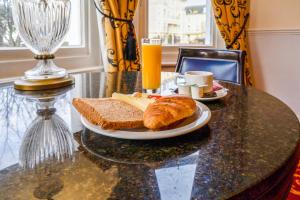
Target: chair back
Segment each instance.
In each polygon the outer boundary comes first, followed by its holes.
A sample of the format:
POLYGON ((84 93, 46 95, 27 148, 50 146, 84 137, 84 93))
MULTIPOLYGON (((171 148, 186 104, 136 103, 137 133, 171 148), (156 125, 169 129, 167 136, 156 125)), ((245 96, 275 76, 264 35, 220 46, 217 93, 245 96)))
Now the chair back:
POLYGON ((220 80, 227 81, 242 85, 244 84, 243 80, 243 76, 245 55, 245 51, 235 50, 230 50, 210 49, 188 48, 179 48, 179 54, 178 59, 176 67, 176 72, 180 73, 184 73, 188 71, 208 71, 213 73, 215 79, 220 80))

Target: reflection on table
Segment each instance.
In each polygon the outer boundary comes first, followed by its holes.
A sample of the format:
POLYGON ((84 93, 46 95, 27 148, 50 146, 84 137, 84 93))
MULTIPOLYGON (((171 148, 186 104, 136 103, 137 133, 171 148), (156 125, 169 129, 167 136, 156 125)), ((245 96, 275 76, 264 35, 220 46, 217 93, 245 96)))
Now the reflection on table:
POLYGON ((44 91, 42 96, 40 92, 27 92, 15 91, 17 95, 26 99, 32 101, 36 104, 37 111, 36 112, 37 116, 30 124, 26 131, 19 151, 20 163, 22 167, 29 168, 34 168, 45 161, 53 163, 52 165, 56 162, 62 162, 66 159, 71 159, 75 151, 75 147, 73 137, 65 121, 55 113, 57 109, 53 106, 59 99, 64 98, 66 93, 73 88, 72 86, 59 89, 46 91, 44 91))

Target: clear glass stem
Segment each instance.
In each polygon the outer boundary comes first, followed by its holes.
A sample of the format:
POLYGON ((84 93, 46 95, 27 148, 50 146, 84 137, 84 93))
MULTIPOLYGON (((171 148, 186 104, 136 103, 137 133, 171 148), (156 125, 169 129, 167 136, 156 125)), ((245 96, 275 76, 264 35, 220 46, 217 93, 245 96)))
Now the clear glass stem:
POLYGON ((36 67, 31 70, 25 72, 25 78, 28 80, 42 80, 53 79, 62 78, 66 76, 67 74, 66 70, 57 66, 52 59, 47 59, 45 60, 39 60, 39 61, 36 66, 36 67))

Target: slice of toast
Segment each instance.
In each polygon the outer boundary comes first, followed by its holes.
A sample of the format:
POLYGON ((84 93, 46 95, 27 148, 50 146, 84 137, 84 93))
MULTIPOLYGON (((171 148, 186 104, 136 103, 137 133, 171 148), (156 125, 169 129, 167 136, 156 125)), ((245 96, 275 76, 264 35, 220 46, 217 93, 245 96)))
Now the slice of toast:
POLYGON ((116 130, 121 129, 128 129, 139 128, 143 127, 143 112, 139 109, 125 102, 119 100, 108 98, 99 99, 81 98, 73 98, 73 104, 80 114, 82 115, 89 121, 93 124, 101 126, 101 128, 106 129, 112 129, 116 130))

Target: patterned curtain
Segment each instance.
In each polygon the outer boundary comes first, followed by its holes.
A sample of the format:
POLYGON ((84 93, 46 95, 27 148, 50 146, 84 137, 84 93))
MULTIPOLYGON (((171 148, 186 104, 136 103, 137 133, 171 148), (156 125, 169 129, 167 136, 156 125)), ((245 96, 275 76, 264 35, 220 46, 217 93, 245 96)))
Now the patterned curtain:
POLYGON ((212 0, 213 7, 216 23, 226 44, 226 49, 244 50, 247 54, 245 59, 244 80, 245 84, 251 86, 253 85, 252 75, 252 70, 250 64, 246 28, 249 16, 249 8, 250 0, 212 0))
POLYGON ((136 8, 138 4, 138 0, 94 0, 97 9, 102 17, 102 22, 99 24, 103 25, 103 29, 105 33, 106 58, 102 58, 107 60, 108 66, 105 66, 105 70, 109 72, 124 71, 140 71, 139 54, 134 27, 132 22, 136 8))

